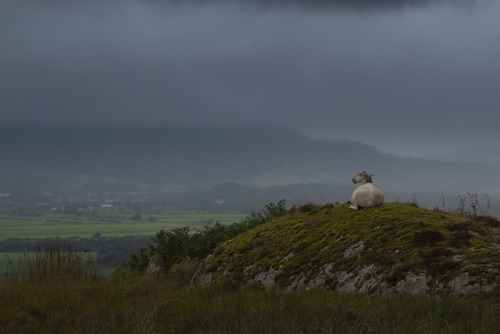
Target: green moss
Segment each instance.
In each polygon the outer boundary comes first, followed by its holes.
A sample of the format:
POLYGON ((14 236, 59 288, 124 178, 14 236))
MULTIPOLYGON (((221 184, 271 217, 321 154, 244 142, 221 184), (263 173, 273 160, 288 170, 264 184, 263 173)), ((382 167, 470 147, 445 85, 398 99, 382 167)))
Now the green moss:
MULTIPOLYGON (((279 286, 289 286, 290 276, 302 274, 307 276, 306 281, 316 276, 324 265, 334 263, 333 272, 347 271, 355 272, 364 266, 375 265, 378 271, 390 285, 407 276, 408 271, 413 271, 417 274, 424 271, 438 280, 458 272, 470 264, 484 264, 497 269, 500 265, 500 252, 491 245, 500 241, 498 227, 489 220, 473 220, 406 204, 386 203, 380 206, 354 211, 346 204, 320 206, 312 204, 299 208, 292 214, 272 220, 240 235, 220 246, 213 254, 205 260, 205 267, 215 275, 216 279, 220 279, 223 272, 227 270, 236 277, 252 278, 258 273, 272 269, 281 271, 274 279, 279 286), (363 241, 363 247, 356 255, 346 256, 346 250, 363 241), (460 255, 460 261, 452 258, 456 255, 460 255)), ((491 271, 474 269, 474 274, 492 277, 491 271)), ((331 279, 327 284, 334 287, 337 283, 336 279, 331 279)))

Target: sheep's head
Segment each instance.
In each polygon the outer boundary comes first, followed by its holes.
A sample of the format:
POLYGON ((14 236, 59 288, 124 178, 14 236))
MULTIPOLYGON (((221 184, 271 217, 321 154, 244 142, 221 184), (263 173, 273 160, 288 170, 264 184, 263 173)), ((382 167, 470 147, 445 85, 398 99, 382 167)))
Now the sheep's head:
POLYGON ((370 177, 374 176, 373 174, 369 174, 369 173, 365 171, 362 171, 358 173, 352 178, 352 181, 354 184, 359 183, 363 184, 368 183, 372 183, 372 178, 370 177))

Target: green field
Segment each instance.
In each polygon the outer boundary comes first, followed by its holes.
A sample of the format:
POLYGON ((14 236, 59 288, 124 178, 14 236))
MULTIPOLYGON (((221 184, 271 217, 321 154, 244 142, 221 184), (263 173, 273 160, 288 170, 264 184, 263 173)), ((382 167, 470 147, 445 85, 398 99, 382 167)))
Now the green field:
POLYGON ((84 238, 93 236, 97 233, 105 237, 139 235, 152 235, 162 229, 170 229, 188 226, 194 229, 201 229, 210 222, 219 222, 224 225, 242 221, 246 215, 241 213, 203 213, 181 212, 170 212, 162 214, 143 214, 140 220, 134 220, 132 214, 111 214, 94 217, 59 214, 48 214, 38 217, 16 217, 0 215, 0 240, 11 238, 44 238, 57 237, 64 238, 77 236, 84 238))

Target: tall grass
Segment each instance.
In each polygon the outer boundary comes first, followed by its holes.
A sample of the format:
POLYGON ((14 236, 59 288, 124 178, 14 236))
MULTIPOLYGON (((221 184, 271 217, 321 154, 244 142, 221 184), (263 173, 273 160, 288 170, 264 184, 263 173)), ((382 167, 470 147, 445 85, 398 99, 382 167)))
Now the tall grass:
POLYGON ((229 279, 208 287, 195 287, 187 285, 184 274, 192 269, 189 263, 177 266, 174 272, 168 275, 151 275, 133 276, 128 272, 117 273, 109 280, 99 279, 98 271, 88 257, 55 243, 46 249, 26 254, 23 262, 13 279, 0 281, 0 333, 241 333, 246 334, 287 333, 385 333, 389 334, 426 333, 497 333, 500 326, 500 300, 495 296, 462 298, 447 296, 367 296, 337 293, 325 290, 313 290, 298 292, 287 292, 280 290, 266 290, 259 284, 249 284, 242 286, 229 279))
POLYGON ((89 281, 96 280, 99 276, 99 270, 97 266, 94 262, 92 253, 88 252, 76 252, 59 240, 57 240, 48 245, 46 248, 37 247, 35 251, 24 252, 23 257, 20 262, 10 262, 11 270, 13 274, 11 279, 23 282, 38 283, 65 281, 89 281))
POLYGON ((13 281, 0 283, 0 333, 163 333, 386 333, 390 334, 411 333, 497 333, 500 326, 500 302, 493 298, 466 298, 426 296, 363 296, 320 290, 297 292, 286 292, 279 290, 265 290, 257 285, 240 287, 230 282, 208 287, 180 286, 166 277, 141 276, 137 277, 121 277, 106 281, 46 281, 42 284, 24 283, 13 281))

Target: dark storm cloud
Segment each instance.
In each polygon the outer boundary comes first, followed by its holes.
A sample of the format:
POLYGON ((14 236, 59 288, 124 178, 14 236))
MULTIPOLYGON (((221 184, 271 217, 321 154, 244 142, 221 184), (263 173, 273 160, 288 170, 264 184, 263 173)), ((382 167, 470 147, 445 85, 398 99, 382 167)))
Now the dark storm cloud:
POLYGON ((476 1, 464 0, 235 0, 156 0, 152 0, 160 2, 174 4, 225 4, 244 6, 251 6, 261 8, 276 8, 281 9, 286 8, 297 7, 303 9, 342 9, 365 10, 377 10, 394 9, 406 7, 418 7, 425 6, 430 4, 445 3, 445 2, 460 6, 467 6, 476 1))
MULTIPOLYGON (((323 9, 327 8, 342 9, 373 9, 398 8, 406 6, 426 5, 431 0, 241 0, 237 1, 227 0, 210 0, 208 3, 236 3, 242 6, 256 6, 262 8, 280 8, 293 7, 308 8, 323 9)), ((169 2, 175 4, 185 4, 186 0, 167 0, 163 2, 169 2)), ((197 4, 202 3, 207 3, 207 1, 203 0, 188 0, 187 3, 197 4)))
POLYGON ((457 9, 438 1, 426 5, 424 1, 328 1, 332 9, 304 10, 308 3, 323 4, 327 1, 276 1, 266 10, 245 5, 259 2, 242 0, 243 6, 230 5, 216 0, 198 5, 175 4, 171 1, 132 1, 49 2, 3 1, 0 13, 0 121, 16 121, 146 123, 170 122, 231 123, 280 123, 314 135, 359 140, 397 150, 397 145, 410 145, 415 153, 422 146, 451 145, 461 140, 498 140, 495 123, 498 119, 500 76, 500 37, 499 6, 487 1, 474 1, 478 6, 457 9), (353 9, 377 7, 384 10, 358 12, 339 10, 345 4, 351 4, 353 9))

